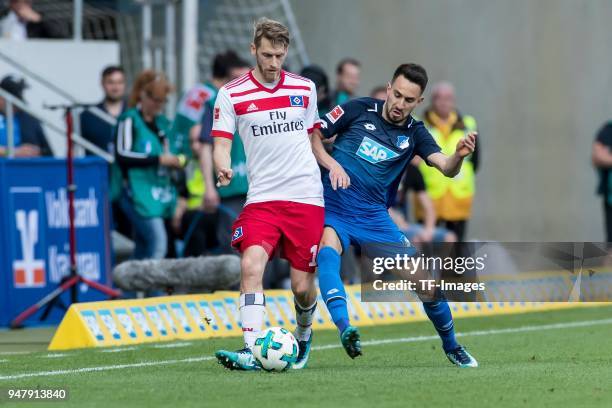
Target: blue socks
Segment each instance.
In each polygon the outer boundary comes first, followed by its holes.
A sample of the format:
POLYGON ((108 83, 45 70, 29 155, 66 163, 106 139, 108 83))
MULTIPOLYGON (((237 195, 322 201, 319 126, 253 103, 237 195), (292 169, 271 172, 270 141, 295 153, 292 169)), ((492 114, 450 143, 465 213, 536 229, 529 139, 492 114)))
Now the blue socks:
MULTIPOLYGON (((341 258, 339 253, 331 247, 327 246, 321 249, 317 257, 319 276, 319 288, 324 301, 334 323, 341 333, 350 325, 346 297, 346 293, 340 275, 341 258)), ((455 337, 453 318, 448 303, 444 301, 423 302, 423 307, 428 317, 433 324, 442 341, 445 352, 455 349, 459 346, 455 337)))
POLYGON ((333 321, 341 333, 350 325, 346 299, 346 293, 340 275, 341 258, 339 253, 331 247, 327 246, 320 249, 317 259, 319 274, 319 288, 324 301, 333 321))
POLYGON ((456 348, 459 347, 455 337, 454 326, 453 320, 450 309, 446 301, 434 301, 432 302, 423 302, 422 305, 428 317, 433 324, 442 341, 444 351, 447 352, 456 348))

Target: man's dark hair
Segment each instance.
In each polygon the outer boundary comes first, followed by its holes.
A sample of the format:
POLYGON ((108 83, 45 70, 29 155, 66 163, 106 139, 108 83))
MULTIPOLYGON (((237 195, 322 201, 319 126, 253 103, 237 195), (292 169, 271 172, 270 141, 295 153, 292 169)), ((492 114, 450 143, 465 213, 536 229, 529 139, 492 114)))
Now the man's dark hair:
POLYGON ((225 78, 229 77, 231 70, 235 68, 240 68, 251 67, 246 61, 239 57, 235 51, 231 50, 226 51, 215 55, 212 66, 212 74, 213 78, 225 78))
POLYGON ((412 63, 407 63, 399 66, 395 71, 393 75, 392 82, 393 83, 397 77, 402 76, 412 82, 420 86, 422 94, 424 92, 428 81, 428 77, 425 69, 420 65, 412 63))
POLYGON ((103 69, 101 76, 102 80, 103 80, 107 77, 117 72, 122 73, 120 74, 125 74, 124 70, 121 66, 111 65, 103 69))
POLYGON ((341 73, 342 75, 345 66, 348 65, 353 65, 357 67, 361 67, 361 63, 357 60, 353 58, 343 58, 338 64, 336 68, 336 74, 340 75, 341 73))
POLYGON ((305 67, 301 70, 300 75, 309 79, 314 83, 316 88, 324 87, 325 92, 329 92, 329 83, 328 78, 324 70, 320 67, 316 65, 310 65, 305 67))

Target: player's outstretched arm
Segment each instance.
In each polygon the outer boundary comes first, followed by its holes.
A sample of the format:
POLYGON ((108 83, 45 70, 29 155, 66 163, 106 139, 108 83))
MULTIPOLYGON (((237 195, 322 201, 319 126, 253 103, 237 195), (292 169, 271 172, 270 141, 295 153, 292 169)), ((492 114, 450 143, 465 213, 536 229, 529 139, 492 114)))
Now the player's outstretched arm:
POLYGON ((446 156, 445 154, 439 152, 431 154, 427 157, 428 162, 430 163, 446 176, 449 177, 453 177, 457 175, 460 170, 465 157, 474 152, 476 145, 476 140, 477 132, 470 132, 457 143, 456 150, 454 154, 450 156, 446 156))
POLYGON ((227 138, 220 137, 216 137, 214 141, 213 160, 217 177, 217 187, 226 186, 230 183, 233 173, 231 166, 231 154, 232 140, 227 138))
POLYGON ((313 133, 310 135, 312 150, 316 159, 319 164, 330 172, 329 175, 332 187, 335 191, 338 187, 340 188, 347 189, 350 185, 350 179, 348 175, 341 166, 325 149, 322 142, 323 136, 321 132, 318 129, 314 129, 313 133))

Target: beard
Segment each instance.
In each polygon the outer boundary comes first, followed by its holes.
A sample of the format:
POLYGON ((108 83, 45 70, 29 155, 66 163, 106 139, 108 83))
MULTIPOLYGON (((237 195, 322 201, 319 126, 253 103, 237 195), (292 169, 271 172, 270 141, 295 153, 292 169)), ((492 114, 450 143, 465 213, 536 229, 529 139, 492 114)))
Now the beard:
POLYGON ((279 71, 273 74, 271 72, 264 70, 264 69, 263 65, 258 62, 260 61, 256 61, 256 64, 259 71, 262 75, 266 83, 271 83, 278 79, 277 75, 278 75, 279 71))
POLYGON ((112 103, 117 103, 122 101, 123 99, 123 95, 116 96, 106 95, 105 97, 105 101, 112 103))
POLYGON ((392 108, 388 106, 384 105, 386 106, 385 112, 386 110, 386 115, 389 122, 393 124, 397 124, 402 122, 406 120, 407 115, 398 119, 394 119, 391 115, 392 108))

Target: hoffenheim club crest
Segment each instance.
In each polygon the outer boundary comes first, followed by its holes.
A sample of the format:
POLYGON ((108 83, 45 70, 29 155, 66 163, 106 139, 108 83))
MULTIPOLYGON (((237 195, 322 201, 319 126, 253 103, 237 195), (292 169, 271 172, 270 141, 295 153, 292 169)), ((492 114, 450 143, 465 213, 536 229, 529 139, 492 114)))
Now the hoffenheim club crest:
POLYGON ((409 139, 407 136, 401 135, 397 137, 396 146, 401 149, 403 150, 409 147, 409 139))

